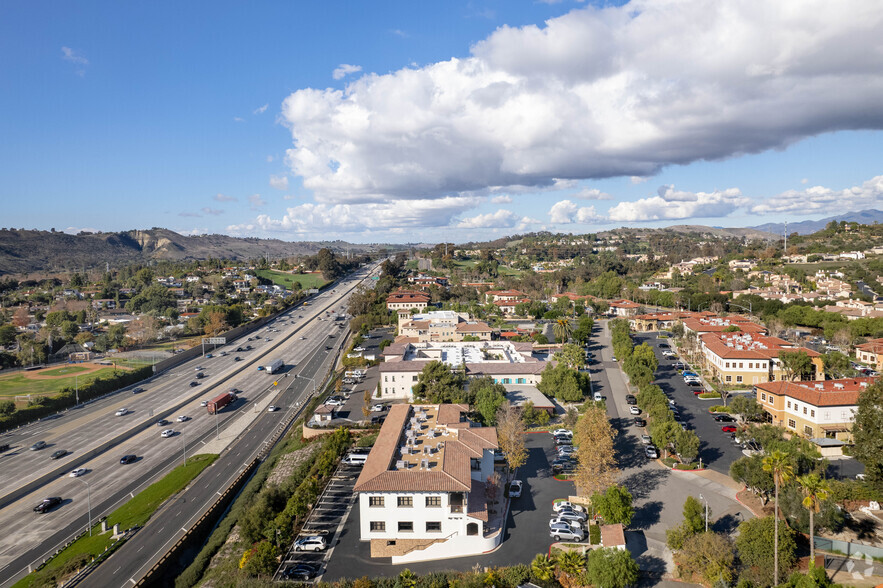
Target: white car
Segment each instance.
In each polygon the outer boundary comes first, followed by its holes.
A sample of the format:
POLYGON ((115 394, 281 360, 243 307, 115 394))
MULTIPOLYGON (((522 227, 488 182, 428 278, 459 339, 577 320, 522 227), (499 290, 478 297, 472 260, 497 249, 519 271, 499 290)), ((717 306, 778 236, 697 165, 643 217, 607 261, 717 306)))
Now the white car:
POLYGON ((200 371, 204 369, 202 366, 196 366, 195 369, 195 371, 200 371))
POLYGON ((208 401, 206 400, 202 400, 200 404, 201 407, 207 407, 208 401))
POLYGON ((381 404, 375 404, 371 406, 370 411, 373 412, 382 412, 386 410, 388 406, 381 404))
POLYGON ((313 551, 317 552, 325 549, 327 545, 324 537, 320 536, 305 536, 297 539, 294 544, 295 551, 313 551))
POLYGON ((175 431, 171 429, 167 429, 167 430, 162 431, 161 436, 163 438, 167 438, 172 437, 175 433, 175 431))
POLYGON ((577 453, 576 449, 571 445, 567 445, 559 448, 558 453, 559 457, 571 456, 577 453))
POLYGON ((177 422, 185 422, 190 420, 190 417, 185 415, 182 415, 176 418, 177 422))
POLYGON ((572 430, 561 428, 560 428, 551 432, 553 436, 564 435, 572 438, 573 434, 572 430))
POLYGON ((299 338, 300 340, 304 340, 307 338, 304 336, 300 336, 299 338))
POLYGON ((269 407, 268 405, 268 412, 274 412, 279 410, 279 407, 274 405, 270 405, 269 407))
POLYGON ((640 415, 641 413, 641 409, 636 406, 632 405, 630 407, 629 405, 629 410, 630 414, 635 415, 640 415))
POLYGON ((582 506, 576 505, 568 501, 558 501, 553 504, 553 509, 556 513, 564 509, 570 509, 579 512, 584 512, 585 510, 582 506))
POLYGON ((509 494, 510 498, 517 498, 521 496, 522 492, 523 485, 521 480, 516 480, 510 481, 509 490, 509 494))
POLYGON ((72 470, 69 475, 69 477, 73 477, 71 478, 78 477, 84 475, 88 471, 84 468, 79 468, 72 470))
POLYGON ((641 437, 642 444, 647 445, 651 445, 652 443, 652 439, 650 435, 644 434, 641 437))
POLYGON ((332 406, 342 406, 346 403, 343 400, 330 398, 326 400, 324 404, 332 406))
POLYGON ((129 413, 128 409, 126 408, 121 408, 116 411, 116 416, 123 416, 129 413))
POLYGON ((353 348, 353 351, 356 352, 361 352, 365 351, 365 348, 361 346, 360 346, 353 348))
POLYGON ((579 521, 567 520, 559 517, 551 518, 549 523, 550 529, 558 525, 566 525, 573 529, 577 529, 581 530, 583 529, 582 525, 579 521))

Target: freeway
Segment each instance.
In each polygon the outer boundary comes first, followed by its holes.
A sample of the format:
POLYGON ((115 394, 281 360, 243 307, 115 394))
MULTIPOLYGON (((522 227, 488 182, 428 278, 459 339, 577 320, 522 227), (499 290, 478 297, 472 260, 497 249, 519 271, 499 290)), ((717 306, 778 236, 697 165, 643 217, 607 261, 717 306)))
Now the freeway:
MULTIPOLYGON (((250 409, 267 396, 278 393, 272 381, 285 384, 296 379, 285 376, 306 370, 319 349, 326 356, 325 345, 331 332, 344 334, 332 320, 319 320, 326 310, 336 311, 346 304, 348 295, 369 271, 363 270, 312 300, 309 306, 297 306, 269 324, 249 344, 244 341, 229 343, 210 359, 201 358, 187 362, 142 384, 146 391, 135 395, 124 391, 19 430, 8 436, 14 450, 2 456, 3 477, 0 481, 0 492, 5 497, 0 515, 0 527, 17 530, 0 537, 0 584, 8 583, 87 526, 90 502, 93 521, 108 513, 179 463, 185 455, 212 441, 238 412, 250 409), (199 403, 231 388, 238 389, 239 401, 212 418, 199 403), (62 496, 62 505, 41 516, 30 511, 45 496, 62 496), (270 376, 256 367, 278 357, 285 358, 285 373, 270 376), (38 452, 24 449, 37 439, 46 440, 51 446, 38 452), (69 456, 57 461, 49 460, 49 454, 57 448, 69 450, 69 456), (137 454, 137 462, 125 466, 118 462, 123 454, 137 454), (76 466, 86 468, 86 474, 76 479, 65 475, 76 466), (160 438, 160 432, 167 427, 177 431, 171 438, 160 438), (161 428, 154 425, 158 418, 168 418, 173 423, 161 428), (205 378, 195 380, 196 367, 202 367, 205 378), (128 415, 115 416, 121 406, 131 411, 128 415), (190 417, 186 422, 176 422, 179 415, 190 417), (189 381, 206 382, 190 388, 189 381)), ((282 412, 261 415, 274 418, 282 412)))

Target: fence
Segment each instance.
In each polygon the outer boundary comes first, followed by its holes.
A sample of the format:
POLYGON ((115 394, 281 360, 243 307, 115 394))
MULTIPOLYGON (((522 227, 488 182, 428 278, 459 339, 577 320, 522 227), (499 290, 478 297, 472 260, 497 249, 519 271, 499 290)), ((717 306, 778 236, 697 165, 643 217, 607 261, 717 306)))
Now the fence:
POLYGON ((837 552, 851 558, 861 558, 868 556, 871 558, 883 558, 883 548, 862 544, 830 539, 814 536, 813 541, 816 549, 837 552))

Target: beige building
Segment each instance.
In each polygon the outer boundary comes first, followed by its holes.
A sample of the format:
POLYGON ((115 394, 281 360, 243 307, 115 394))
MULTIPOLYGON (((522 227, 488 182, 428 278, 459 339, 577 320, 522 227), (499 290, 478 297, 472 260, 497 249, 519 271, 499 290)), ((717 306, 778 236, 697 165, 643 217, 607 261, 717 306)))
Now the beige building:
POLYGON ((799 382, 777 381, 758 385, 756 391, 757 402, 771 415, 773 424, 782 426, 804 437, 812 439, 827 439, 851 442, 851 431, 860 394, 874 382, 874 378, 850 378, 815 382, 799 382))
POLYGON ((477 337, 479 340, 490 341, 493 329, 484 322, 471 319, 468 313, 459 313, 452 311, 436 311, 412 315, 407 311, 399 311, 398 336, 411 342, 446 341, 460 342, 467 336, 477 337))
POLYGON ((425 293, 414 291, 397 291, 391 293, 387 299, 387 310, 404 310, 409 311, 412 309, 416 309, 420 311, 425 310, 431 298, 425 293))
POLYGON ((870 340, 856 347, 856 358, 861 362, 873 366, 875 370, 879 371, 883 370, 883 338, 879 338, 870 340))
POLYGON ((813 365, 811 380, 824 380, 824 368, 820 354, 813 350, 797 347, 782 339, 746 333, 735 332, 731 333, 708 333, 701 336, 701 349, 707 366, 711 372, 713 377, 726 384, 741 385, 755 385, 785 379, 787 375, 779 359, 779 352, 784 351, 802 351, 807 353, 813 365))

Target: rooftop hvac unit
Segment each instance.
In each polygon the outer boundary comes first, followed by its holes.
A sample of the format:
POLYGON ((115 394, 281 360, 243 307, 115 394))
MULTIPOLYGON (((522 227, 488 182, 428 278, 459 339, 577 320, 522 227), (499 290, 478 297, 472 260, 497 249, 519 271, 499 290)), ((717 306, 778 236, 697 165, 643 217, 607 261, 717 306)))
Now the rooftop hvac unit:
POLYGON ((423 469, 429 469, 429 460, 427 459, 422 459, 420 463, 420 468, 423 469))
POLYGON ((844 389, 844 385, 841 383, 835 383, 834 386, 835 389, 844 389))
POLYGON ((407 462, 403 460, 398 460, 396 463, 396 469, 398 470, 407 469, 407 462))
POLYGON ((815 388, 819 390, 823 390, 824 389, 824 385, 820 383, 816 383, 814 386, 815 388))

